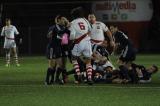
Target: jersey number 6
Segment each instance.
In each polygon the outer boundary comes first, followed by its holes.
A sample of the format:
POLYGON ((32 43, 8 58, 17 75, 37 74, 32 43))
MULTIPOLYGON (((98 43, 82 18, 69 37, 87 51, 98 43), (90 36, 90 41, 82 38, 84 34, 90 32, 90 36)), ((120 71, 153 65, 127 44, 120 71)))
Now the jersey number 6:
POLYGON ((85 30, 85 27, 83 22, 79 22, 78 24, 81 30, 85 30))

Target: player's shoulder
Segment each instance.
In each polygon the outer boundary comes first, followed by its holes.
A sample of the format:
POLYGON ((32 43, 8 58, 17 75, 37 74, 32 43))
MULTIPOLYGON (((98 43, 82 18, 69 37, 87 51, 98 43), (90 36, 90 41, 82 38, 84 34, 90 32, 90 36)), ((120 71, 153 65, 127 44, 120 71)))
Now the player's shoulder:
POLYGON ((14 25, 10 25, 10 27, 15 28, 15 26, 14 25))
POLYGON ((96 24, 101 25, 106 25, 104 23, 100 21, 96 21, 96 24))
POLYGON ((83 18, 76 18, 78 19, 74 19, 74 20, 70 22, 74 24, 75 23, 83 20, 83 18))
POLYGON ((2 29, 5 29, 6 27, 7 26, 3 26, 2 29))
POLYGON ((49 30, 52 30, 56 28, 56 25, 53 25, 49 27, 49 30))
POLYGON ((70 24, 72 27, 77 21, 77 19, 75 19, 71 21, 70 24))
POLYGON ((10 28, 15 29, 16 29, 16 26, 12 25, 10 25, 10 28))
POLYGON ((125 33, 119 30, 118 29, 117 34, 121 35, 125 35, 125 33))

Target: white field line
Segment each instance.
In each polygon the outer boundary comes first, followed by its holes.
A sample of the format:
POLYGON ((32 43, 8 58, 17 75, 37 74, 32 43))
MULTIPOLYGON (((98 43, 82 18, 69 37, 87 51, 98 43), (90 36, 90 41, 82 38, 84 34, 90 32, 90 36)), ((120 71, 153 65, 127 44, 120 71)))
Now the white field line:
POLYGON ((127 89, 159 89, 160 91, 160 86, 154 86, 156 87, 148 86, 122 86, 124 85, 120 86, 118 86, 114 85, 116 86, 112 85, 94 85, 90 86, 86 85, 48 85, 50 86, 44 85, 4 85, 6 84, 2 85, 1 83, 0 87, 46 87, 61 88, 89 88, 87 87, 92 88, 119 88, 124 89, 122 88, 127 89))

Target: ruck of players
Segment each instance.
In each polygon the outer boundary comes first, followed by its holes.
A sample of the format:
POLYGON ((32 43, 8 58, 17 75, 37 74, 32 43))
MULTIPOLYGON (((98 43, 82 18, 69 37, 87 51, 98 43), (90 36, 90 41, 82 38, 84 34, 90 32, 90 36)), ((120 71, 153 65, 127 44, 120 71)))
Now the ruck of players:
POLYGON ((45 85, 51 85, 56 83, 59 84, 64 84, 71 81, 67 80, 69 79, 70 75, 74 75, 74 83, 77 84, 86 83, 90 85, 94 83, 119 83, 117 84, 126 83, 146 83, 151 82, 151 76, 158 71, 158 67, 156 65, 152 65, 146 68, 142 65, 137 64, 134 62, 136 58, 136 54, 137 52, 133 45, 132 41, 128 37, 125 33, 119 30, 118 26, 114 25, 106 25, 102 22, 98 21, 93 13, 89 14, 86 19, 84 15, 84 11, 82 7, 78 7, 71 10, 70 14, 72 18, 70 22, 66 17, 62 15, 58 15, 55 19, 55 24, 49 28, 47 36, 49 40, 47 48, 48 67, 46 76, 45 85), (116 63, 117 68, 111 63, 110 57, 115 54, 119 56, 116 63), (73 65, 73 69, 69 70, 66 67, 66 63, 67 59, 73 65))
POLYGON ((49 42, 47 48, 48 67, 45 82, 46 85, 59 84, 64 84, 69 82, 70 75, 74 75, 74 83, 77 84, 86 83, 90 85, 94 83, 119 83, 117 84, 126 83, 147 83, 151 82, 152 75, 158 71, 158 67, 156 65, 152 65, 149 67, 145 67, 134 62, 136 58, 136 54, 137 52, 133 45, 134 42, 131 41, 125 33, 119 30, 118 26, 114 25, 106 25, 102 22, 96 20, 96 16, 92 13, 85 18, 84 11, 82 7, 78 7, 71 10, 70 16, 73 18, 70 22, 65 16, 61 15, 56 15, 54 25, 50 27, 47 35, 49 42), (111 56, 116 54, 118 57, 116 64, 113 65, 110 59, 111 56), (73 66, 72 70, 67 70, 66 65, 67 59, 73 66))
MULTIPOLYGON (((46 37, 48 38, 48 42, 46 50, 46 56, 48 60, 48 67, 46 67, 45 85, 51 85, 58 84, 62 85, 70 82, 70 78, 72 74, 74 77, 74 83, 77 84, 85 83, 89 85, 96 83, 112 83, 125 84, 129 83, 133 84, 140 83, 149 83, 152 79, 152 75, 158 71, 158 67, 154 64, 149 67, 144 66, 135 62, 136 58, 137 51, 135 47, 133 42, 128 38, 127 34, 123 32, 119 29, 117 25, 107 25, 97 20, 95 15, 91 12, 86 18, 83 7, 78 7, 73 9, 72 9, 70 13, 71 19, 67 19, 67 17, 62 14, 58 14, 53 20, 53 25, 49 27, 46 37), (110 58, 114 55, 118 56, 117 60, 113 65, 110 58), (72 69, 67 69, 67 63, 72 64, 72 69)), ((13 55, 15 59, 16 66, 20 67, 20 64, 18 60, 17 48, 15 39, 18 37, 21 39, 17 42, 22 42, 22 38, 15 35, 19 35, 19 33, 15 26, 11 24, 11 19, 7 18, 6 21, 6 25, 2 28, 1 35, 1 39, 4 39, 4 47, 6 55, 6 62, 5 66, 10 68, 10 57, 13 50, 13 55)))

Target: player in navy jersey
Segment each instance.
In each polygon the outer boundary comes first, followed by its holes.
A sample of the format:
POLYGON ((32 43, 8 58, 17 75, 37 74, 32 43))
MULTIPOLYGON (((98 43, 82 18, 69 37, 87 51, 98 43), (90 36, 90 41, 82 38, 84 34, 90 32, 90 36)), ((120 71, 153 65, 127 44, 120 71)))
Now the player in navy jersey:
POLYGON ((134 75, 135 74, 131 72, 133 72, 130 68, 132 63, 136 58, 136 50, 133 45, 131 41, 127 36, 126 34, 119 30, 117 26, 113 25, 111 25, 110 28, 110 30, 113 36, 114 41, 115 39, 115 44, 116 44, 114 52, 115 51, 119 51, 120 53, 120 54, 119 58, 117 62, 119 66, 119 70, 123 70, 120 72, 122 72, 125 80, 125 83, 129 82, 133 79, 130 79, 135 77, 133 76, 132 75, 134 75), (131 75, 131 77, 128 75, 131 74, 131 75))
POLYGON ((147 83, 151 82, 151 76, 156 73, 158 72, 158 67, 155 65, 151 65, 150 67, 146 68, 146 67, 142 65, 138 65, 134 63, 131 65, 132 70, 134 71, 136 75, 134 75, 134 76, 138 77, 133 79, 138 79, 137 82, 142 83, 147 83))
POLYGON ((62 58, 64 55, 65 50, 63 49, 62 45, 64 45, 67 43, 63 42, 63 37, 70 34, 69 33, 69 32, 66 27, 67 19, 64 17, 60 15, 59 15, 55 18, 55 22, 56 24, 50 27, 48 32, 47 36, 49 40, 49 42, 47 46, 47 57, 49 61, 49 66, 47 70, 46 81, 45 81, 47 85, 53 84, 55 80, 56 84, 57 83, 63 84, 63 80, 59 80, 61 79, 59 78, 61 73, 65 71, 65 69, 63 63, 62 58), (56 77, 54 81, 54 79, 55 73, 56 71, 56 77))
POLYGON ((116 45, 115 50, 119 50, 121 54, 120 55, 118 62, 120 65, 127 65, 132 63, 136 58, 136 50, 133 45, 129 38, 128 38, 126 34, 121 31, 119 31, 118 27, 113 25, 110 26, 110 31, 112 32, 116 45))

